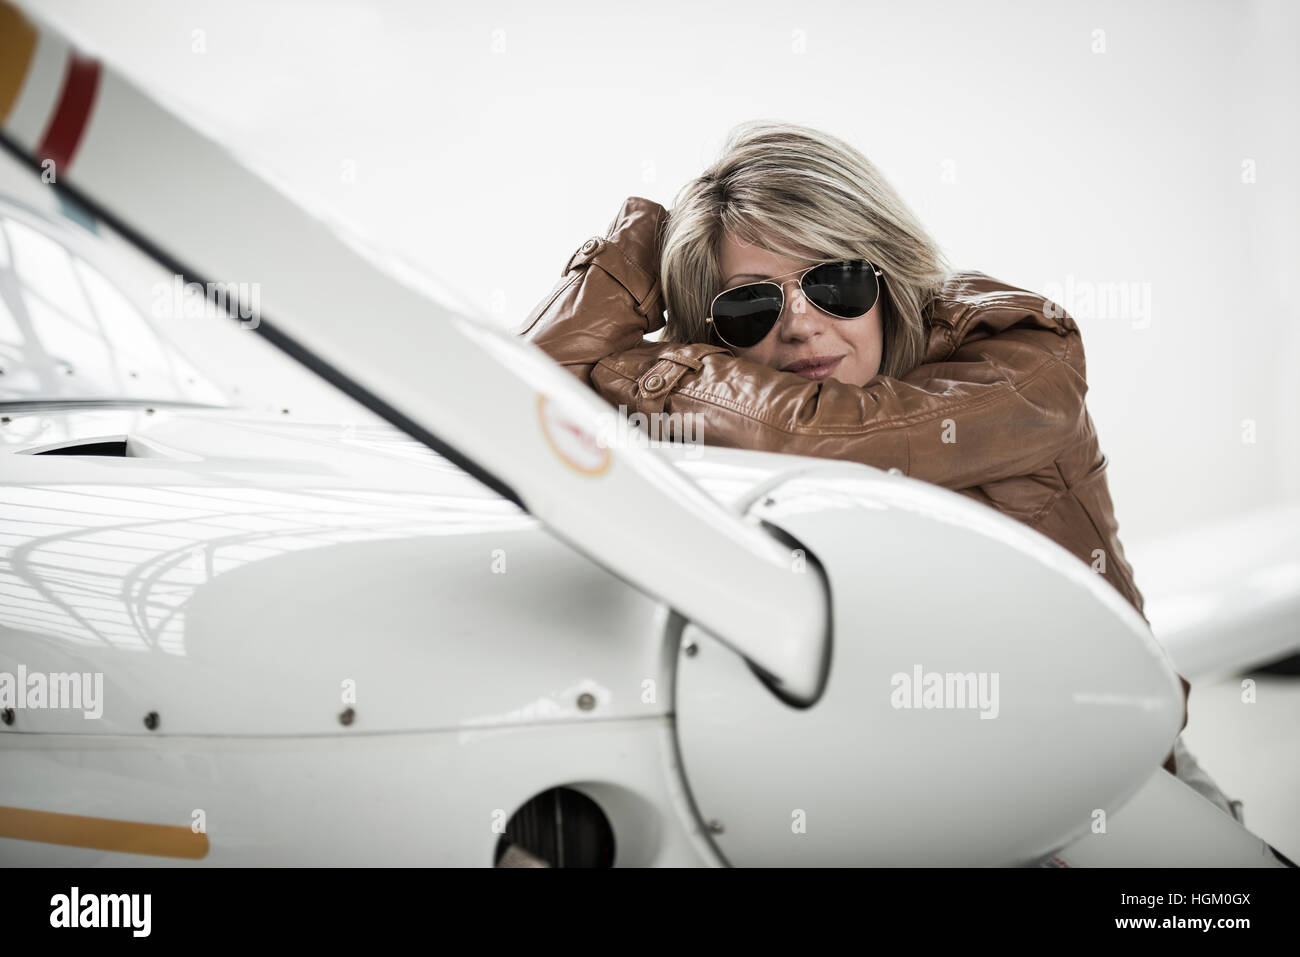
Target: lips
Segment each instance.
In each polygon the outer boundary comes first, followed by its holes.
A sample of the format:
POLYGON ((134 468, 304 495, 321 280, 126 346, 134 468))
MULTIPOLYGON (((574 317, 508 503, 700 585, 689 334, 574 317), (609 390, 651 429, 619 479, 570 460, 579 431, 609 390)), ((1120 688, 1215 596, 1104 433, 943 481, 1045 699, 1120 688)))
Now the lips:
POLYGON ((781 371, 793 372, 806 378, 814 380, 824 379, 830 376, 843 359, 843 355, 830 355, 810 357, 793 362, 783 367, 781 371))

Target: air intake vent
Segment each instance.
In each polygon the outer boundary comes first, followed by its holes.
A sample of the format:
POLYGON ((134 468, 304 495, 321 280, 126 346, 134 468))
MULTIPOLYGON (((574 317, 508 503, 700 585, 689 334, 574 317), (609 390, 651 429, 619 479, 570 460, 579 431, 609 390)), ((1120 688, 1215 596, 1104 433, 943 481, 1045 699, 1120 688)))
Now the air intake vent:
POLYGON ((608 820, 598 804, 586 795, 573 789, 560 787, 538 794, 518 809, 510 819, 496 849, 495 862, 497 867, 525 866, 593 868, 612 867, 614 858, 614 835, 608 820))

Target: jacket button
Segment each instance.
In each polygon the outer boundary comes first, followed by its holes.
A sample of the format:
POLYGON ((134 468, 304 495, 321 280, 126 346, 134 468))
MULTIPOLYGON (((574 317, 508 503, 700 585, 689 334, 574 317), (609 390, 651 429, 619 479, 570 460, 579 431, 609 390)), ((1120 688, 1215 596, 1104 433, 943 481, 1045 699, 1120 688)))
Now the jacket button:
POLYGON ((597 246, 597 241, 593 238, 585 242, 581 248, 581 252, 587 253, 591 252, 597 246))
POLYGON ((659 373, 655 373, 648 376, 644 382, 644 389, 648 392, 655 392, 662 388, 664 384, 664 379, 659 373))

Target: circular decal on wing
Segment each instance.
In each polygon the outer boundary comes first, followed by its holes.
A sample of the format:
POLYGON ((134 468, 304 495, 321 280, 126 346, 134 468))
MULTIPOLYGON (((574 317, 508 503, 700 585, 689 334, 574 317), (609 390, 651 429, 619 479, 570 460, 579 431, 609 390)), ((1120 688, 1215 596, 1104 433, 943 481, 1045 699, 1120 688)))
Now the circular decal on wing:
POLYGON ((588 475, 598 475, 607 470, 612 461, 612 453, 609 447, 600 443, 596 435, 565 414, 563 410, 557 403, 549 401, 546 395, 538 395, 538 412, 542 431, 552 449, 563 462, 578 472, 588 475))

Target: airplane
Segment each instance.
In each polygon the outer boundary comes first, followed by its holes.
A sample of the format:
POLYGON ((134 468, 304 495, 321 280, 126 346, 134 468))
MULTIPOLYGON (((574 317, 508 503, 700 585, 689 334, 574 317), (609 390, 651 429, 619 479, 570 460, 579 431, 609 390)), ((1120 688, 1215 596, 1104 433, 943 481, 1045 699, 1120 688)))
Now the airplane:
MULTIPOLYGON (((1274 576, 1272 588, 1234 589, 1158 641, 1137 612, 1081 562, 1041 534, 951 491, 857 463, 647 440, 530 343, 467 315, 397 260, 296 198, 106 63, 78 51, 57 30, 9 2, 0 2, 0 569, 0 864, 48 866, 413 865, 460 866, 1288 866, 1284 855, 1160 766, 1180 728, 1179 649, 1194 651, 1201 672, 1293 654, 1300 589, 1274 576), (234 364, 272 381, 308 373, 357 415, 334 420, 251 406, 224 386, 234 364), (176 283, 201 290, 223 332, 165 302, 176 283), (936 592, 930 566, 938 553, 969 570, 936 592), (1244 652, 1233 629, 1246 620, 1254 630, 1244 652)), ((1300 552, 1294 523, 1267 555, 1238 569, 1239 585, 1300 552)))

